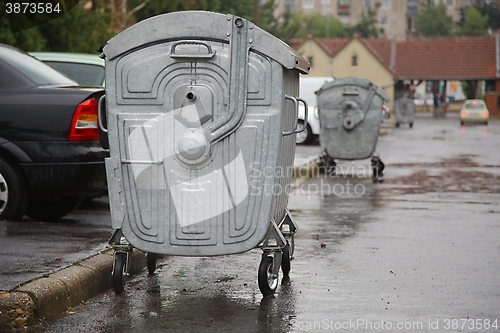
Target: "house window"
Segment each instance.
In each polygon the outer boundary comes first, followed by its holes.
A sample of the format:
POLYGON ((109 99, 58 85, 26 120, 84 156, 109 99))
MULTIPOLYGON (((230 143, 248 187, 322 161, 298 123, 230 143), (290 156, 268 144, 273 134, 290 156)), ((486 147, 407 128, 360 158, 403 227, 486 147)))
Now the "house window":
POLYGON ((304 9, 310 9, 314 8, 314 0, 303 0, 302 3, 304 9))
POLYGON ((408 18, 407 21, 407 28, 409 31, 413 31, 414 30, 414 26, 412 18, 408 18))
POLYGON ((416 15, 418 11, 418 4, 419 6, 418 0, 408 0, 407 5, 407 15, 413 16, 417 16, 416 15))
POLYGON ((365 0, 364 3, 365 8, 370 8, 371 6, 371 0, 365 0))
POLYGON ((391 8, 391 0, 382 0, 380 1, 381 5, 380 9, 385 10, 390 10, 391 8))
POLYGON ((309 62, 311 68, 313 65, 313 58, 314 57, 310 56, 308 57, 307 58, 308 63, 309 62))
POLYGON ((322 0, 321 3, 322 7, 329 7, 330 5, 330 0, 322 0))
POLYGON ((357 55, 353 55, 352 57, 351 66, 358 66, 358 59, 357 55))
POLYGON ((446 0, 446 6, 449 7, 455 7, 455 0, 446 0))

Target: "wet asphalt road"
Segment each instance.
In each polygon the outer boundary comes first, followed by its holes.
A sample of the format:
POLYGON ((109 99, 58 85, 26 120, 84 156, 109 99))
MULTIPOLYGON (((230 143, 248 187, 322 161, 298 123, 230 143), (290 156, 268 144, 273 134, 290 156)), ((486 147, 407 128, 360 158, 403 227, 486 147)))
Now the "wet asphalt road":
POLYGON ((76 262, 98 253, 107 248, 107 242, 112 234, 108 200, 106 196, 89 201, 84 201, 79 209, 57 222, 38 222, 25 217, 22 222, 12 222, 0 221, 0 260, 1 264, 0 279, 0 291, 11 291, 19 285, 30 280, 72 265, 76 262))
MULTIPOLYGON (((369 160, 339 163, 337 175, 320 175, 301 184, 291 193, 289 207, 299 227, 295 243, 296 249, 289 280, 282 281, 275 295, 262 299, 256 279, 261 250, 255 250, 239 255, 204 258, 166 257, 153 277, 144 273, 130 279, 125 294, 117 296, 111 291, 96 298, 87 304, 70 310, 68 314, 48 326, 44 332, 305 332, 313 331, 407 332, 500 332, 500 121, 491 121, 488 126, 460 126, 457 115, 449 114, 446 119, 434 119, 428 114, 417 114, 413 130, 404 125, 379 138, 378 151, 386 166, 385 181, 378 185, 365 175, 369 172, 369 160)), ((298 147, 297 154, 318 154, 319 146, 298 147)))

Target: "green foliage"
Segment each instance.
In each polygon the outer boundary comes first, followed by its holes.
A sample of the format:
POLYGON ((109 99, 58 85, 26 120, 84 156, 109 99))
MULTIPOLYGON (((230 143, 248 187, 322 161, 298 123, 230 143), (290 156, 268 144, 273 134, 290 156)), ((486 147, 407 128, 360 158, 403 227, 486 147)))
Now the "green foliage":
POLYGON ((435 4, 434 1, 428 0, 423 9, 418 11, 415 22, 415 27, 417 34, 428 37, 437 36, 447 36, 452 35, 453 31, 453 19, 446 14, 446 5, 442 3, 438 5, 435 4))
POLYGON ((464 16, 463 24, 459 32, 460 35, 469 36, 480 36, 486 34, 488 30, 488 15, 482 15, 477 9, 472 6, 470 6, 465 9, 464 16))
POLYGON ((11 28, 8 19, 4 19, 3 22, 0 18, 0 43, 9 45, 14 46, 25 51, 40 51, 44 49, 46 43, 46 39, 45 39, 37 28, 33 28, 14 33, 11 28))
POLYGON ((147 18, 165 13, 184 10, 203 10, 237 15, 254 22, 255 17, 254 8, 256 1, 259 5, 258 20, 258 26, 285 41, 298 37, 305 37, 309 34, 322 38, 345 38, 357 33, 364 37, 377 37, 381 31, 376 27, 377 6, 369 10, 361 22, 353 27, 343 24, 335 16, 324 16, 320 14, 307 15, 286 13, 281 18, 274 18, 277 0, 268 0, 264 2, 259 0, 111 0, 88 0, 82 1, 66 14, 47 23, 17 33, 13 33, 6 16, 0 16, 0 42, 18 47, 27 51, 55 51, 95 53, 97 49, 125 27, 147 18), (125 2, 128 9, 124 15, 117 8, 125 2))
POLYGON ((491 29, 494 30, 500 29, 500 10, 495 2, 481 1, 477 1, 479 2, 475 2, 474 6, 483 16, 486 15, 488 16, 488 24, 491 29))
POLYGON ((465 81, 461 81, 461 87, 466 99, 472 99, 476 98, 476 93, 473 88, 469 83, 465 81))
POLYGON ((111 18, 111 14, 106 12, 102 13, 91 10, 84 9, 80 3, 65 15, 38 27, 42 35, 46 38, 47 42, 45 48, 46 51, 52 51, 92 53, 96 53, 98 49, 110 39, 113 35, 109 30, 109 23, 111 18))
POLYGON ((240 0, 236 1, 232 0, 220 0, 220 6, 218 10, 214 10, 223 13, 231 14, 239 16, 249 20, 253 20, 254 4, 254 0, 240 0))
MULTIPOLYGON (((232 0, 149 0, 144 8, 140 10, 135 14, 135 18, 139 21, 154 16, 171 12, 189 10, 201 10, 224 13, 232 14, 243 17, 251 20, 253 11, 253 0, 240 0, 236 1, 232 0)), ((133 0, 129 2, 129 9, 133 8, 145 2, 145 0, 133 0)))
POLYGON ((348 37, 347 27, 343 24, 335 16, 324 16, 318 13, 314 14, 306 15, 293 14, 292 19, 298 27, 294 37, 303 38, 310 34, 320 38, 341 38, 348 37))
POLYGON ((371 37, 378 38, 380 33, 384 33, 383 29, 377 28, 377 12, 381 5, 380 2, 376 2, 374 8, 370 7, 367 12, 367 14, 362 17, 361 21, 352 27, 347 30, 350 35, 356 34, 364 38, 369 38, 371 37))
POLYGON ((259 6, 259 20, 257 25, 264 30, 285 41, 286 42, 292 38, 296 37, 297 33, 300 29, 300 24, 290 12, 285 12, 283 16, 276 18, 274 15, 277 6, 276 4, 276 0, 269 0, 263 5, 259 6))

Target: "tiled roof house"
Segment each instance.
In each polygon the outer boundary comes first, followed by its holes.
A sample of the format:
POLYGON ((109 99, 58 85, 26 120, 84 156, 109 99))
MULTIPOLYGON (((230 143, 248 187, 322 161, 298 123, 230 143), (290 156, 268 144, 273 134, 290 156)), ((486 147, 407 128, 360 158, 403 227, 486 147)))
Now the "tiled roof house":
POLYGON ((498 38, 497 36, 486 38, 463 38, 440 40, 419 40, 398 42, 396 59, 397 77, 402 79, 449 80, 494 80, 500 78, 500 72, 498 66, 498 38))
MULTIPOLYGON (((379 61, 381 66, 392 72, 395 81, 416 80, 457 80, 466 81, 475 86, 478 80, 487 80, 489 89, 487 96, 488 107, 493 114, 500 114, 497 97, 500 93, 500 35, 493 36, 426 39, 419 39, 408 41, 397 41, 385 39, 363 39, 355 36, 349 39, 320 39, 313 36, 300 40, 294 40, 292 46, 301 53, 301 47, 307 40, 315 42, 331 60, 340 55, 347 56, 341 52, 350 43, 354 40, 361 42, 379 61)), ((335 76, 335 68, 323 68, 320 76, 335 76)), ((314 63, 311 71, 314 73, 314 63)))

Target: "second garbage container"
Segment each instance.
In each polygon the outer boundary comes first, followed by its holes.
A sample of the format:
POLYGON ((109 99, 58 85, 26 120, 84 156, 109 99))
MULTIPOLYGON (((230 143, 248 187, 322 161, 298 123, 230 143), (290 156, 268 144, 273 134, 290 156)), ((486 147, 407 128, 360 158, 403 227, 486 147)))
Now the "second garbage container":
POLYGON ((372 166, 374 181, 378 180, 384 167, 378 156, 373 156, 376 146, 382 119, 382 106, 383 100, 388 101, 388 97, 385 91, 368 80, 362 78, 348 77, 325 83, 320 90, 316 92, 318 104, 320 123, 320 141, 323 152, 322 161, 326 168, 333 171, 336 165, 335 159, 346 160, 354 160, 372 157, 372 166))
POLYGON ((408 124, 410 128, 412 128, 414 119, 415 109, 415 105, 412 99, 405 97, 401 97, 396 100, 394 106, 395 113, 396 119, 396 127, 398 127, 402 124, 408 124))
POLYGON ((293 236, 297 228, 287 208, 289 185, 295 150, 295 136, 298 131, 299 73, 308 73, 308 63, 283 42, 248 21, 237 16, 197 11, 164 14, 139 22, 108 41, 102 50, 106 61, 106 99, 100 103, 102 120, 105 103, 110 154, 106 162, 113 229, 115 233, 110 242, 116 250, 113 274, 115 292, 123 291, 129 253, 133 247, 148 252, 148 268, 151 274, 155 271, 157 254, 188 256, 210 256, 241 253, 257 247, 262 248, 263 254, 258 273, 259 288, 264 295, 273 294, 278 284, 279 267, 288 276, 293 248, 293 236))

